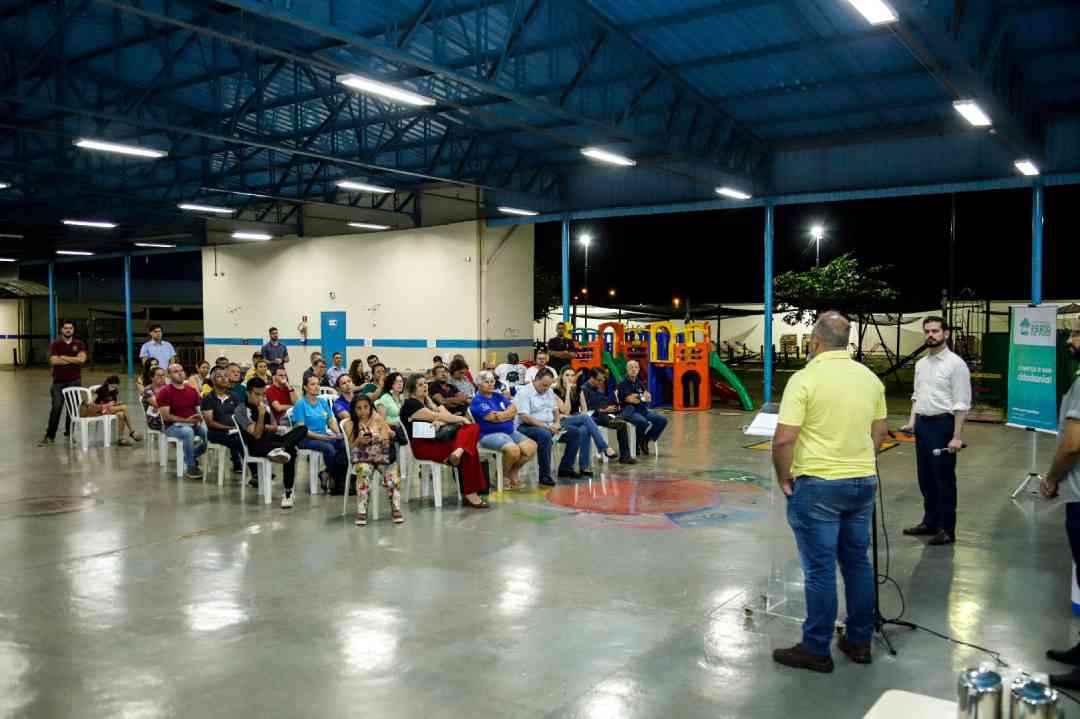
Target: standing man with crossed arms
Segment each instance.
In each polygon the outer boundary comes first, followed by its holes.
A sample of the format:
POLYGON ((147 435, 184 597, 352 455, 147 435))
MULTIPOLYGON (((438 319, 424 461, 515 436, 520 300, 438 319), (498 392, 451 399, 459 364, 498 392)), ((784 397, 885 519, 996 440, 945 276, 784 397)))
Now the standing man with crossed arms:
POLYGON ((908 422, 900 431, 915 434, 918 482, 924 499, 924 515, 919 525, 902 530, 906 536, 931 536, 928 544, 937 546, 955 543, 956 511, 957 511, 956 454, 963 446, 961 431, 971 404, 970 372, 964 360, 950 350, 947 343, 951 334, 942 317, 928 316, 922 321, 928 355, 916 362, 912 411, 908 422), (948 450, 935 457, 934 450, 948 450))

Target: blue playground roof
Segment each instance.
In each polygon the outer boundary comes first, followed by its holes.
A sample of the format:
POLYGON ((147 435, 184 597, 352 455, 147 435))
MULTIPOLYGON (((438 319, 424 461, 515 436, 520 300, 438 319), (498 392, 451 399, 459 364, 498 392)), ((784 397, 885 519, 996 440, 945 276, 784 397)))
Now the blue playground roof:
POLYGON ((275 234, 310 234, 311 207, 331 216, 408 227, 445 221, 445 214, 425 213, 426 198, 478 197, 481 216, 495 218, 506 205, 544 213, 540 218, 737 205, 716 197, 717 186, 792 203, 812 192, 816 199, 922 191, 1010 186, 1023 182, 1012 163, 1032 159, 1048 183, 1075 182, 1080 165, 1080 6, 1076 0, 888 1, 898 20, 873 26, 846 0, 330 0, 0 0, 0 104, 0 233, 24 236, 0 239, 2 251, 28 260, 59 247, 129 248, 132 238, 180 234, 180 245, 205 243, 207 229, 266 229, 275 234), (338 79, 350 73, 409 90, 435 101, 419 107, 350 89, 338 79), (79 137, 139 145, 169 153, 161 159, 133 158, 75 148, 79 137), (992 119, 991 127, 973 128, 954 110, 954 101, 973 99, 992 119), (589 145, 634 158, 635 167, 602 166, 580 154, 589 145), (181 202, 228 207, 236 214, 215 222, 177 208, 181 202), (118 223, 107 232, 64 227, 59 220, 74 217, 118 223), (344 178, 391 188, 385 195, 337 188, 344 178))

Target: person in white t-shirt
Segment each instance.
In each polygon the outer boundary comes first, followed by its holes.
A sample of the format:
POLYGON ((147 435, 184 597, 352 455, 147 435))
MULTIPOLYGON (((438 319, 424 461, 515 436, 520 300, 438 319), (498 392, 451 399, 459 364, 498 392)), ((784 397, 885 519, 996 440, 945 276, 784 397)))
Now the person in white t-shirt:
MULTIPOLYGON (((526 371, 525 378, 526 382, 530 382, 534 381, 540 369, 548 367, 550 359, 550 356, 546 350, 541 349, 536 352, 535 359, 535 364, 526 371)), ((554 374, 554 368, 550 368, 554 374)))
POLYGON ((517 353, 511 352, 507 354, 507 361, 499 365, 495 368, 495 373, 498 380, 513 391, 518 387, 528 382, 525 378, 527 370, 526 366, 521 364, 517 353))

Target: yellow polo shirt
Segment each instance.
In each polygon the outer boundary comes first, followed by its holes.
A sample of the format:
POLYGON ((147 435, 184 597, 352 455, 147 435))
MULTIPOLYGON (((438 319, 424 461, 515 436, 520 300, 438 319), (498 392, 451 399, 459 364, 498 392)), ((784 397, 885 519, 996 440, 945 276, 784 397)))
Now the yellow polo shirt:
POLYGON ((846 479, 875 475, 875 453, 871 436, 871 423, 887 418, 884 385, 871 370, 851 359, 847 349, 823 353, 813 358, 804 368, 793 375, 784 390, 779 413, 779 422, 785 425, 802 427, 795 445, 792 472, 793 477, 807 475, 828 479, 846 479))

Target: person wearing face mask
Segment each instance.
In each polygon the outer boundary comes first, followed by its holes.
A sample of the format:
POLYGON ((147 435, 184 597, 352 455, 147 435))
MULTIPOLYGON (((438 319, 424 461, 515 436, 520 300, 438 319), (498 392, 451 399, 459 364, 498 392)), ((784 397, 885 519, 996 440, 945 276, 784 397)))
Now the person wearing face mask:
POLYGON ((941 317, 928 315, 923 322, 925 346, 930 352, 916 363, 911 415, 908 422, 899 431, 915 434, 918 483, 924 499, 924 514, 921 523, 902 531, 906 536, 930 536, 929 545, 947 545, 955 542, 957 496, 956 473, 956 454, 964 445, 961 434, 971 402, 970 372, 964 360, 948 349, 950 331, 941 317), (934 450, 948 449, 935 456, 934 450))
MULTIPOLYGON (((1060 497, 1065 503, 1065 526, 1074 564, 1080 564, 1080 462, 1080 377, 1077 377, 1062 400, 1059 412, 1058 441, 1053 463, 1040 482, 1040 491, 1046 499, 1060 497)), ((1080 689, 1080 643, 1067 650, 1049 650, 1046 654, 1048 658, 1061 663, 1073 665, 1073 669, 1066 674, 1050 675, 1051 685, 1069 689, 1080 689)), ((1080 329, 1073 329, 1068 340, 1067 349, 1072 358, 1080 361, 1080 329)))

